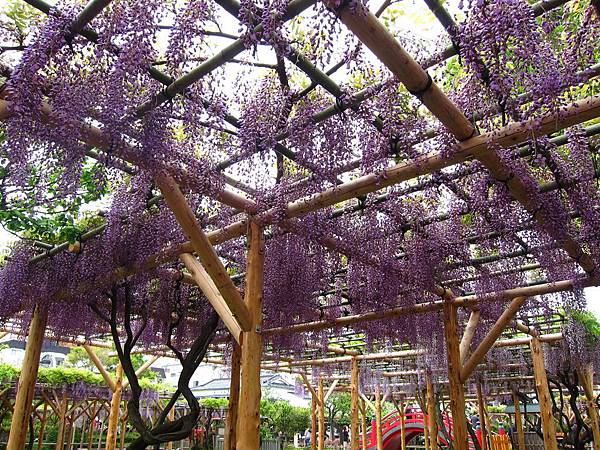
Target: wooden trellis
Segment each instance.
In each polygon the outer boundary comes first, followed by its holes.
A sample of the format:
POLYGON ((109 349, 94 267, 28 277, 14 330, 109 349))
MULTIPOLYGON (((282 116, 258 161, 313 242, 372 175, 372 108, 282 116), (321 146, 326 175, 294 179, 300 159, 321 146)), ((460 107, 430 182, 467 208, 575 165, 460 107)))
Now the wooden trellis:
MULTIPOLYGON (((531 349, 535 387, 540 400, 546 449, 556 448, 541 342, 561 339, 557 333, 540 334, 534 329, 517 328, 529 335, 505 344, 499 339, 529 297, 599 284, 598 271, 590 254, 571 236, 566 236, 555 246, 564 250, 586 275, 585 280, 563 280, 552 283, 518 287, 484 296, 457 296, 446 286, 436 285, 432 291, 441 300, 357 315, 297 324, 285 327, 262 328, 262 302, 265 228, 274 224, 291 233, 299 233, 298 219, 310 213, 339 204, 343 205, 334 215, 354 208, 353 199, 471 160, 479 160, 496 180, 505 184, 512 197, 551 235, 550 211, 538 206, 528 197, 525 182, 505 164, 495 151, 495 146, 510 147, 529 142, 534 125, 538 135, 545 135, 600 117, 600 95, 591 96, 542 117, 512 124, 481 135, 473 124, 428 75, 425 69, 455 54, 454 46, 421 65, 412 58, 376 16, 364 7, 344 3, 335 11, 342 22, 432 114, 459 142, 454 154, 430 153, 289 202, 281 212, 277 207, 261 212, 244 184, 223 173, 223 181, 240 192, 225 187, 214 194, 213 199, 243 214, 243 218, 211 232, 203 230, 177 182, 168 173, 154 180, 189 241, 176 244, 152 256, 141 267, 118 267, 102 281, 109 283, 181 258, 187 269, 181 280, 200 287, 240 346, 233 356, 236 372, 232 378, 232 389, 238 397, 227 425, 226 449, 257 450, 259 439, 260 368, 294 370, 299 367, 351 363, 352 433, 358 436, 360 411, 363 418, 362 429, 365 434, 365 404, 371 405, 369 398, 359 401, 358 370, 359 361, 394 360, 418 356, 420 350, 404 349, 393 352, 367 354, 332 346, 326 350, 336 356, 298 360, 276 358, 277 364, 266 362, 270 355, 263 351, 263 336, 332 329, 394 317, 439 311, 443 314, 448 360, 449 399, 454 421, 455 449, 468 449, 464 385, 494 345, 528 345, 531 349), (227 272, 214 246, 246 235, 249 246, 244 296, 227 272), (471 350, 471 343, 478 320, 478 306, 491 301, 507 302, 507 308, 477 347, 471 350), (458 308, 472 310, 464 335, 459 336, 458 308)), ((13 422, 7 449, 18 450, 24 447, 33 398, 42 341, 46 330, 47 312, 37 307, 30 325, 25 359, 13 411, 13 422)), ((190 86, 244 51, 244 40, 239 38, 191 71, 177 79, 172 79, 153 66, 147 72, 165 88, 134 109, 138 119, 183 92, 190 86)), ((112 392, 106 449, 116 448, 121 404, 121 392, 126 383, 119 369, 114 380, 101 365, 88 345, 88 351, 112 392)), ((300 52, 292 48, 286 56, 316 84, 339 100, 343 91, 332 79, 300 52)), ((324 402, 338 384, 337 378, 325 393, 324 378, 308 381, 305 372, 300 370, 313 397, 313 411, 318 410, 318 419, 313 415, 313 430, 319 429, 318 448, 324 447, 324 402)), ((101 161, 114 145, 110 137, 98 127, 81 122, 70 124, 80 132, 82 142, 94 148, 88 155, 101 161)), ((110 4, 110 0, 91 0, 69 27, 70 31, 95 43, 98 37, 88 24, 110 4)), ((67 406, 64 400, 45 398, 44 411, 33 410, 40 419, 45 416, 48 404, 62 419, 80 409, 80 415, 90 415, 79 405, 67 406)), ((350 104, 338 102, 315 115, 315 122, 324 120, 350 107, 356 107, 372 94, 366 91, 357 93, 350 104)), ((437 446, 437 428, 430 407, 433 391, 430 373, 427 384, 428 431, 432 450, 437 446)), ((437 0, 425 0, 447 31, 452 29, 452 19, 437 0)), ((313 4, 313 0, 291 0, 283 20, 291 20, 313 4)), ((346 255, 344 244, 333 236, 320 236, 316 242, 328 249, 346 255)), ((125 146, 120 158, 125 171, 140 165, 136 153, 125 146)), ((39 111, 47 126, 55 126, 60 119, 47 103, 39 111)), ((296 162, 298 155, 281 143, 286 137, 284 133, 277 138, 276 152, 296 162)), ((536 16, 567 1, 550 1, 533 6, 536 16)), ((68 249, 65 242, 32 259, 33 263, 68 249)), ((236 18, 240 7, 236 1, 215 0, 236 18)), ((11 103, 4 98, 0 100, 0 121, 11 116, 11 103)), ((380 425, 382 392, 376 391, 374 408, 380 425)), ((47 14, 50 8, 41 0, 25 0, 47 14)), ((586 374, 586 396, 589 403, 594 374, 586 374)), ((81 237, 81 242, 101 234, 103 226, 81 237)), ((227 114, 224 120, 239 128, 239 119, 227 114)), ((480 411, 484 417, 481 388, 479 384, 477 391, 480 411)), ((380 261, 374 257, 364 263, 380 268, 380 261)), ((219 166, 222 172, 234 162, 224 161, 219 166)), ((591 416, 598 420, 594 405, 590 402, 591 416)), ((92 286, 86 284, 79 287, 82 293, 92 286)), ((262 31, 263 24, 255 23, 255 30, 262 31)), ((350 163, 348 170, 356 168, 358 163, 350 163)), ((158 356, 164 348, 152 352, 158 356)), ((556 184, 543 189, 557 189, 556 184)), ((600 445, 595 434, 596 448, 600 445)))

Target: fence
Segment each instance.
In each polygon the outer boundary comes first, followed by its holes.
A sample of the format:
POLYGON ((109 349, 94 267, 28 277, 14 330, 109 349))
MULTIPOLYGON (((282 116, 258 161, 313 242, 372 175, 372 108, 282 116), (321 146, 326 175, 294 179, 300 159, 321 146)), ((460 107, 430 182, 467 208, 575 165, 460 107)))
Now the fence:
MULTIPOLYGON (((283 449, 283 443, 278 439, 262 439, 260 450, 279 450, 283 449)), ((224 436, 214 436, 214 450, 224 450, 224 436)))

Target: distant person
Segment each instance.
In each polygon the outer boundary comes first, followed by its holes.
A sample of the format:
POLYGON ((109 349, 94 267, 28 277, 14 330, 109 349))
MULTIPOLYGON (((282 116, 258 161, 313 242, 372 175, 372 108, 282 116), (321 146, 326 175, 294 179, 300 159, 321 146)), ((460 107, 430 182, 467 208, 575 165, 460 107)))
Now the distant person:
POLYGON ((307 428, 304 433, 304 441, 305 447, 308 447, 311 443, 311 430, 308 428, 307 428))

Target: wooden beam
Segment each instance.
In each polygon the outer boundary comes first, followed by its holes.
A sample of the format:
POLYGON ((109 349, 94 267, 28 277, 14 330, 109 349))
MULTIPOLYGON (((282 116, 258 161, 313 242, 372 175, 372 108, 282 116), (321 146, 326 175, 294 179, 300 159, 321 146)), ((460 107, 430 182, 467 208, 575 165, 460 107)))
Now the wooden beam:
POLYGON ((357 359, 353 357, 352 361, 351 372, 351 409, 350 416, 351 422, 350 426, 351 444, 351 450, 359 450, 359 443, 358 439, 359 433, 359 413, 358 409, 359 397, 358 391, 359 377, 359 363, 357 359))
POLYGON ((452 300, 446 300, 444 307, 444 328, 447 351, 448 371, 450 403, 450 408, 453 419, 453 424, 454 448, 457 450, 468 450, 469 446, 466 422, 464 388, 460 374, 461 370, 457 320, 457 307, 453 304, 452 300))
POLYGON ((552 408, 551 396, 548 384, 543 352, 539 339, 536 337, 530 337, 530 344, 537 395, 540 407, 540 414, 542 425, 544 444, 545 450, 557 450, 558 448, 556 436, 555 423, 552 408))
POLYGON ((105 381, 110 390, 114 392, 116 387, 115 382, 102 363, 91 346, 87 344, 84 344, 83 347, 86 351, 91 360, 98 370, 105 381))
POLYGON ((517 432, 518 446, 519 450, 526 450, 525 441, 525 436, 523 426, 523 421, 520 409, 520 399, 517 391, 513 389, 512 393, 514 408, 515 406, 515 424, 517 432))
POLYGON ((116 376, 114 382, 114 388, 112 394, 110 405, 105 450, 116 450, 117 432, 120 415, 120 408, 123 385, 123 372, 122 365, 118 362, 116 370, 116 376))
POLYGON ((238 422, 236 432, 238 450, 257 450, 260 446, 260 410, 261 388, 260 379, 262 344, 261 328, 262 324, 262 307, 264 264, 264 237, 262 228, 254 220, 250 220, 248 230, 248 249, 245 292, 245 299, 251 322, 250 331, 243 333, 243 340, 241 362, 241 383, 238 422))
POLYGON ((236 450, 236 429, 238 413, 238 408, 240 392, 240 379, 241 357, 241 348, 239 344, 233 342, 233 351, 231 357, 231 374, 228 409, 225 427, 224 450, 236 450))
MULTIPOLYGON (((393 317, 398 317, 416 314, 422 314, 442 310, 444 301, 434 301, 381 311, 377 311, 354 315, 318 321, 295 324, 283 327, 277 327, 264 330, 263 334, 268 335, 321 330, 348 326, 359 323, 365 323, 393 317)), ((464 307, 474 307, 478 305, 498 301, 510 301, 516 297, 522 296, 529 297, 570 290, 576 285, 576 280, 563 280, 555 282, 539 284, 498 291, 482 295, 470 295, 456 297, 454 301, 457 306, 464 307)), ((595 286, 599 282, 592 280, 583 280, 584 287, 595 286)))
POLYGON ((35 388, 38 371, 41 352, 48 316, 47 310, 37 305, 34 309, 29 328, 29 333, 27 339, 24 358, 21 368, 15 401, 13 408, 12 418, 6 450, 22 450, 25 446, 35 388))
POLYGON ((502 313, 495 323, 464 365, 460 371, 460 378, 463 383, 467 380, 475 368, 483 359, 489 350, 494 344, 498 338, 502 333, 508 324, 512 321, 522 305, 526 302, 527 297, 516 297, 502 313))
POLYGON ((476 384, 478 406, 478 410, 481 430, 481 450, 488 450, 488 439, 487 414, 486 409, 485 400, 482 389, 481 382, 478 380, 476 384))
POLYGON ((249 308, 245 305, 239 291, 232 281, 219 257, 212 246, 208 237, 200 227, 193 212, 175 180, 169 176, 157 177, 156 182, 162 193, 167 204, 174 214, 179 224, 189 238, 195 251, 198 255, 203 266, 223 298, 229 309, 243 331, 249 331, 251 327, 249 308))
POLYGON ((428 109, 445 125, 447 129, 461 141, 468 139, 475 134, 475 129, 465 116, 445 95, 427 73, 421 67, 404 49, 397 40, 368 8, 361 4, 349 5, 342 3, 340 8, 333 0, 324 2, 336 10, 343 23, 349 28, 406 87, 411 92, 415 93, 419 92, 419 98, 428 109))
POLYGON ((460 350, 460 356, 461 364, 464 364, 468 356, 472 340, 474 336, 481 314, 480 309, 472 309, 468 322, 466 326, 459 346, 460 350))
POLYGON ((407 450, 406 433, 406 416, 405 412, 406 410, 406 406, 404 402, 402 402, 400 406, 401 434, 401 450, 407 450))
POLYGON ((200 262, 192 255, 188 253, 180 254, 180 258, 190 273, 197 285, 202 291, 213 307, 238 344, 240 343, 242 331, 240 324, 233 314, 231 310, 216 286, 213 280, 206 271, 200 262))
POLYGON ((584 367, 577 370, 580 379, 580 383, 583 388, 588 411, 588 416, 590 419, 593 436, 593 450, 600 450, 600 422, 599 418, 598 407, 595 400, 593 379, 594 369, 592 364, 589 364, 584 367))

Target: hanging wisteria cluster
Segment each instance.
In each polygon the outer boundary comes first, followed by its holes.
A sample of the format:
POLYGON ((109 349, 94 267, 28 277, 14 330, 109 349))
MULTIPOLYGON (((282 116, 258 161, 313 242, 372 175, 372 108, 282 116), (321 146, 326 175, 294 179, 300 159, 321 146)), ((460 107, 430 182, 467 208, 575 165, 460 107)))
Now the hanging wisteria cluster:
MULTIPOLYGON (((94 239, 82 241, 75 250, 40 257, 30 245, 18 244, 0 273, 0 318, 26 320, 35 304, 48 308, 55 335, 101 335, 107 333, 108 298, 119 304, 119 315, 130 302, 143 345, 159 345, 170 339, 183 347, 193 340, 194 328, 208 318, 210 308, 199 289, 185 282, 183 266, 176 260, 185 238, 154 182, 169 174, 180 186, 203 230, 216 230, 255 214, 265 226, 264 329, 312 321, 332 321, 345 316, 437 301, 440 286, 452 289, 455 295, 484 295, 533 282, 573 280, 579 288, 587 281, 577 263, 559 248, 571 235, 598 266, 600 262, 598 175, 594 125, 573 127, 552 137, 538 132, 542 117, 590 94, 597 84, 599 18, 589 1, 561 6, 543 15, 525 0, 460 2, 462 20, 452 33, 456 57, 429 70, 435 80, 448 80, 444 88, 482 133, 529 119, 530 143, 516 148, 489 144, 513 175, 523 181, 534 210, 548 212, 545 226, 511 196, 507 180, 498 180, 480 162, 464 162, 291 219, 287 214, 288 205, 373 172, 379 183, 386 182, 385 168, 435 155, 452 159, 461 145, 422 108, 421 102, 393 77, 342 27, 332 6, 306 1, 138 1, 114 0, 93 19, 83 33, 72 31, 83 6, 69 0, 58 2, 35 30, 12 68, 1 97, 9 103, 0 157, 10 161, 10 172, 3 184, 46 205, 56 196, 76 196, 84 163, 92 158, 105 168, 96 182, 111 189, 104 231, 94 239), (337 61, 352 81, 341 84, 318 68, 337 61), (214 26, 232 20, 240 23, 235 35, 214 26), (49 187, 56 178, 61 180, 59 194, 49 187)), ((430 351, 416 363, 423 372, 446 366, 440 314, 436 312, 352 325, 369 342, 413 345, 430 351)), ((245 240, 238 237, 218 244, 217 250, 232 276, 246 272, 245 240)), ((329 339, 326 332, 316 331, 302 338, 277 333, 266 338, 274 353, 299 352, 310 342, 329 339)), ((504 302, 492 301, 482 304, 482 323, 473 341, 476 345, 504 309, 504 302)), ((417 42, 398 35, 403 45, 424 62, 440 59, 439 52, 416 51, 417 42)), ((580 289, 560 301, 582 308, 580 289)), ((538 311, 543 302, 531 299, 523 311, 538 311)))

